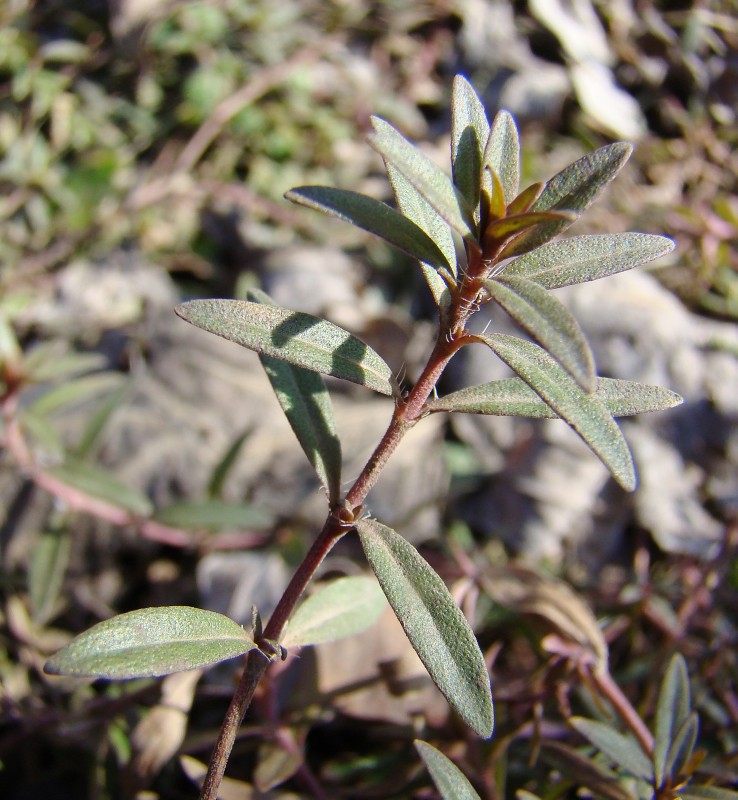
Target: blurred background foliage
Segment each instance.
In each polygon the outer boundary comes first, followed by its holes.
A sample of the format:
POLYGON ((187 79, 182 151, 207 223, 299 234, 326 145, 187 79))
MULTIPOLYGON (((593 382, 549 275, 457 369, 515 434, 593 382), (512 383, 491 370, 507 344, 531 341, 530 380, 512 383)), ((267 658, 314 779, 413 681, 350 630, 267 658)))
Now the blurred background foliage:
MULTIPOLYGON (((411 376, 416 353, 428 340, 427 303, 413 298, 421 283, 400 256, 358 232, 286 205, 281 195, 296 184, 324 183, 389 198, 375 154, 363 143, 370 114, 382 115, 442 162, 448 149, 450 82, 457 71, 468 75, 491 111, 507 106, 522 127, 524 181, 540 180, 589 149, 622 137, 638 145, 630 168, 586 218, 587 231, 644 230, 676 237, 678 250, 652 273, 691 310, 721 327, 704 334, 735 357, 738 310, 738 29, 733 0, 423 0, 207 0, 4 0, 0 5, 0 352, 3 399, 0 672, 0 785, 3 798, 196 796, 184 773, 197 775, 196 764, 171 760, 179 749, 205 760, 230 689, 229 678, 195 689, 193 684, 59 685, 40 673, 47 654, 111 611, 172 602, 217 605, 207 582, 228 583, 211 557, 234 548, 264 553, 276 546, 289 564, 299 559, 313 533, 312 501, 299 467, 285 475, 272 465, 283 452, 255 433, 262 418, 243 416, 243 387, 219 389, 243 363, 227 359, 218 379, 196 371, 213 356, 194 339, 176 340, 170 307, 193 295, 236 295, 249 283, 281 280, 280 253, 308 275, 299 299, 308 302, 324 266, 334 281, 333 318, 381 346, 397 348, 411 376), (144 445, 167 419, 177 425, 166 459, 150 457, 144 445), (216 409, 221 429, 205 413, 221 392, 232 405, 216 409), (308 270, 308 248, 319 246, 317 273, 308 270), (347 263, 328 260, 327 251, 349 251, 347 263), (253 467, 234 483, 239 457, 253 467), (287 510, 284 491, 295 492, 298 511, 287 510), (158 396, 145 381, 159 376, 158 396)), ((512 797, 519 787, 554 798, 586 785, 596 796, 623 797, 621 789, 594 787, 576 753, 549 745, 572 736, 562 720, 570 710, 602 715, 569 660, 540 646, 540 619, 562 634, 536 603, 512 601, 473 576, 506 566, 509 555, 476 519, 455 513, 499 459, 480 446, 484 433, 440 430, 446 480, 423 472, 439 512, 415 530, 475 621, 495 676, 499 734, 491 744, 465 741, 463 731, 430 701, 398 715, 370 703, 326 711, 341 691, 297 692, 288 669, 266 688, 235 765, 237 797, 433 797, 409 744, 423 710, 441 744, 489 798, 512 797)), ((728 785, 738 771, 735 602, 738 583, 736 539, 738 443, 707 401, 700 406, 709 434, 683 423, 702 459, 679 461, 679 474, 703 508, 685 517, 689 532, 709 527, 718 543, 707 559, 687 548, 655 547, 646 511, 627 529, 624 547, 591 570, 575 557, 536 566, 568 576, 601 621, 616 673, 647 722, 653 713, 660 674, 674 648, 686 654, 702 725, 700 757, 707 779, 728 785)), ((531 440, 519 434, 507 451, 513 472, 525 463, 531 440)), ((400 483, 395 497, 376 497, 412 520, 417 509, 397 500, 416 490, 400 483)), ((712 376, 722 393, 738 395, 734 371, 712 376)), ((382 676, 395 697, 418 676, 382 676)), ((361 405, 346 429, 371 428, 369 408, 361 405)), ((332 570, 351 571, 355 552, 347 545, 332 570)), ((408 473, 428 455, 416 448, 401 469, 408 473)), ((345 653, 309 668, 331 672, 345 653)), ((248 586, 268 609, 269 587, 248 586)), ((501 517, 514 501, 501 483, 501 517)))

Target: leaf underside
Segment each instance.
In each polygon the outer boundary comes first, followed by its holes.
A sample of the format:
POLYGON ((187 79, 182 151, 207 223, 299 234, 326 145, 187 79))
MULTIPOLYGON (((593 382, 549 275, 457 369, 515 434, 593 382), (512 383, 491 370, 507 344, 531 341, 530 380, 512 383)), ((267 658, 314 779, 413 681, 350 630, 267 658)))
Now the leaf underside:
POLYGON ((417 739, 414 744, 429 772, 436 787, 444 800, 480 800, 479 796, 459 768, 441 752, 429 744, 417 739))
POLYGON ((393 390, 391 369, 374 350, 360 340, 334 324, 311 315, 279 307, 246 301, 230 300, 193 300, 177 306, 175 312, 191 324, 255 351, 312 371, 351 381, 386 395, 391 395, 393 390))
POLYGON ((485 739, 492 735, 494 717, 489 677, 485 663, 474 634, 464 616, 454 602, 445 584, 412 545, 390 528, 373 520, 363 519, 356 524, 365 554, 387 598, 411 643, 433 680, 451 705, 471 728, 485 739))

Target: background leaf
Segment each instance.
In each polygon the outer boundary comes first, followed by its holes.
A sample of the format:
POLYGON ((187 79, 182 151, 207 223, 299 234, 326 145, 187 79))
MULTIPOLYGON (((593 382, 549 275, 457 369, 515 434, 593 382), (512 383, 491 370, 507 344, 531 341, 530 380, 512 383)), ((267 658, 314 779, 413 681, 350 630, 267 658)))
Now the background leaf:
POLYGON ((392 373, 388 365, 368 345, 332 323, 304 313, 291 311, 285 308, 238 300, 194 300, 179 305, 174 309, 179 316, 194 325, 255 351, 313 371, 358 383, 386 395, 392 395, 392 373))
POLYGON ((546 289, 552 289, 593 280, 624 271, 657 258, 673 250, 675 242, 663 236, 631 232, 627 233, 578 236, 547 243, 532 251, 518 257, 505 268, 504 276, 519 275, 535 281, 546 289))
POLYGON ((439 689, 468 725, 485 739, 492 735, 494 717, 489 677, 484 660, 471 627, 454 602, 445 584, 412 545, 391 529, 373 520, 363 519, 356 524, 364 551, 390 604, 415 650, 439 689))
POLYGON ((185 606, 170 606, 142 609, 122 614, 99 623, 77 637, 47 661, 44 670, 50 674, 89 676, 117 679, 152 677, 208 666, 246 653, 256 647, 240 625, 222 614, 185 606))
POLYGON ((300 605, 289 621, 288 628, 281 642, 286 647, 314 645, 334 641, 360 632, 374 625, 386 607, 386 599, 376 579, 366 576, 350 576, 331 581, 321 586, 300 605))
POLYGON ((479 796, 462 772, 454 763, 438 750, 424 741, 416 740, 414 744, 432 777, 434 784, 444 800, 480 800, 479 796))
POLYGON ((584 392, 561 366, 541 348, 534 344, 517 338, 501 334, 476 337, 487 344, 504 361, 562 418, 572 427, 603 462, 623 488, 631 492, 637 484, 631 455, 622 433, 605 406, 595 395, 584 392))
POLYGON ((657 784, 660 785, 663 780, 667 756, 676 733, 688 717, 691 709, 691 696, 686 664, 682 655, 675 652, 669 663, 660 688, 655 721, 654 766, 657 784))
POLYGON ((230 503, 217 499, 207 499, 204 500, 179 501, 158 509, 154 516, 155 520, 167 526, 184 530, 203 530, 210 531, 267 529, 275 522, 272 514, 243 503, 230 503))
POLYGON ((572 717, 569 721, 574 728, 614 762, 618 766, 626 770, 632 775, 647 781, 653 780, 653 771, 651 763, 635 740, 629 738, 620 733, 609 724, 579 717, 572 717))

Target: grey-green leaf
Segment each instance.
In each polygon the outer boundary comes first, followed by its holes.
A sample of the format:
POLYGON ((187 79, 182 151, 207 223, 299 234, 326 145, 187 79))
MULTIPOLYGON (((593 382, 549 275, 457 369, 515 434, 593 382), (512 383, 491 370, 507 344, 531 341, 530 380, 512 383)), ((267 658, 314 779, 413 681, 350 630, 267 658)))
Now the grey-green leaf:
POLYGON ((563 304, 535 282, 515 276, 503 276, 483 282, 492 298, 506 310, 508 314, 558 361, 586 392, 593 392, 596 386, 596 377, 594 359, 585 336, 574 317, 563 304))
POLYGON ((303 186, 288 191, 284 197, 296 203, 339 218, 377 235, 420 261, 438 268, 451 269, 445 257, 433 240, 413 221, 386 204, 365 195, 350 191, 321 186, 303 186))
POLYGON ((369 143, 387 162, 392 164, 427 200, 430 204, 446 221, 449 225, 464 237, 473 239, 475 235, 472 213, 462 195, 457 191, 449 177, 419 150, 388 123, 379 118, 373 117, 372 121, 375 131, 369 138, 369 143))
POLYGON ((631 492, 636 486, 635 472, 629 448, 618 426, 605 406, 594 394, 586 393, 555 360, 535 344, 502 334, 476 337, 487 344, 504 361, 562 418, 573 428, 608 468, 623 488, 631 492))
POLYGON ((520 177, 520 145, 517 127, 514 119, 510 113, 505 110, 500 110, 495 116, 483 156, 483 166, 488 167, 498 175, 504 191, 505 203, 509 204, 518 194, 520 177))
POLYGON ((698 735, 699 727, 699 720, 696 712, 691 712, 675 732, 673 739, 665 760, 664 771, 664 776, 668 775, 673 776, 678 775, 686 764, 688 764, 692 756, 698 735))
POLYGON ((47 661, 44 670, 50 674, 100 677, 114 680, 145 677, 154 677, 208 666, 246 653, 256 647, 240 625, 222 614, 184 606, 172 606, 142 609, 122 614, 99 623, 77 637, 47 661))
POLYGON ((738 800, 738 791, 728 789, 714 786, 689 786, 679 790, 678 797, 684 800, 738 800))
POLYGON ((660 688, 655 721, 654 768, 657 784, 661 785, 664 777, 667 757, 677 731, 689 716, 691 708, 691 696, 686 664, 682 655, 676 652, 670 661, 660 688))
POLYGON ((49 530, 41 533, 31 552, 28 573, 28 586, 33 618, 38 624, 45 624, 52 618, 57 608, 61 588, 70 558, 72 546, 71 532, 67 530, 49 530))
POLYGON ((472 630, 441 579, 411 544, 391 529, 373 520, 363 519, 356 524, 363 548, 384 592, 412 645, 434 681, 451 705, 471 728, 485 739, 492 735, 494 719, 490 682, 484 659, 472 630))
POLYGON ((175 312, 182 318, 196 326, 255 351, 322 374, 327 374, 357 383, 386 395, 393 393, 392 371, 375 351, 363 342, 336 325, 308 314, 253 302, 232 300, 193 300, 177 306, 175 312))
MULTIPOLYGON (((632 152, 632 145, 622 142, 617 142, 599 149, 585 156, 568 166, 548 181, 544 190, 532 207, 531 211, 566 210, 580 213, 589 206, 626 163, 632 152)), ((543 225, 528 233, 523 233, 506 251, 507 256, 525 253, 542 243, 548 241, 571 225, 570 221, 562 220, 543 225)))
POLYGON ((274 521, 273 515, 265 511, 243 503, 230 503, 217 499, 179 501, 159 509, 154 516, 155 521, 173 528, 198 531, 263 530, 271 527, 274 521))
POLYGON ((594 720, 578 717, 573 717, 568 721, 579 733, 587 739, 616 764, 634 776, 650 782, 653 778, 653 770, 650 762, 635 740, 629 738, 620 733, 610 725, 594 720))
POLYGON ((385 597, 376 579, 366 576, 349 576, 331 581, 321 587, 301 604, 289 621, 286 633, 280 642, 286 647, 302 647, 334 641, 359 633, 374 625, 387 606, 385 597))
POLYGON ((593 280, 621 272, 658 258, 674 249, 673 240, 661 236, 632 232, 628 233, 578 236, 548 243, 515 259, 504 271, 505 276, 518 275, 531 279, 547 289, 552 289, 593 280))
POLYGON ((419 740, 415 740, 414 745, 426 766, 443 800, 480 800, 479 796, 465 776, 457 766, 441 752, 426 742, 419 740))
MULTIPOLYGON (((548 405, 520 378, 510 378, 466 388, 439 398, 430 399, 426 405, 431 412, 459 412, 501 416, 517 416, 533 418, 558 418, 558 414, 548 405)), ((664 388, 630 381, 599 377, 597 381, 597 388, 594 394, 614 417, 629 416, 646 412, 663 410, 681 404, 682 398, 677 394, 664 388)))
POLYGON ((454 183, 464 197, 470 209, 476 209, 479 203, 482 157, 489 135, 490 129, 485 110, 475 90, 463 76, 457 74, 453 83, 451 112, 452 116, 451 155, 454 183))

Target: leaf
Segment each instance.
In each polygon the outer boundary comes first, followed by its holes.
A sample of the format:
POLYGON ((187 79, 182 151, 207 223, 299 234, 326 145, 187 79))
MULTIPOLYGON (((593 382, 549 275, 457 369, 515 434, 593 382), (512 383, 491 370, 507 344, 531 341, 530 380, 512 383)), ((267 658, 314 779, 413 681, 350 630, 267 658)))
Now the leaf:
POLYGON ((592 392, 596 386, 596 377, 594 359, 585 336, 574 317, 562 303, 534 282, 521 278, 507 276, 483 282, 485 287, 493 299, 503 307, 508 314, 560 363, 585 391, 592 392))
POLYGON ((636 742, 615 730, 611 725, 596 721, 579 717, 573 717, 568 721, 579 733, 587 739, 617 765, 634 776, 647 781, 653 781, 653 770, 650 761, 636 742))
POLYGON ((665 760, 664 775, 680 775, 692 756, 698 735, 699 723, 697 712, 692 712, 677 729, 665 760))
POLYGON ((70 378, 78 375, 103 369, 108 362, 102 353, 84 353, 60 351, 59 340, 39 344, 28 353, 24 360, 24 373, 27 379, 36 382, 44 382, 70 378))
POLYGON ((69 380, 49 390, 28 406, 30 411, 39 416, 45 416, 78 406, 102 394, 110 393, 120 389, 125 380, 123 374, 110 372, 104 372, 83 376, 73 380, 69 380))
MULTIPOLYGON (((261 798, 272 789, 288 780, 304 766, 304 757, 303 750, 295 740, 295 735, 291 729, 279 729, 279 737, 272 740, 263 740, 259 746, 256 764, 252 778, 261 798)), ((269 793, 266 797, 275 797, 269 793)))
MULTIPOLYGON (((555 411, 541 399, 525 382, 518 378, 510 378, 466 388, 439 398, 430 399, 427 403, 429 412, 458 412, 502 416, 517 416, 533 418, 559 418, 555 411)), ((634 415, 639 413, 662 410, 676 406, 682 402, 682 397, 664 388, 630 381, 599 377, 597 381, 597 387, 594 396, 601 401, 612 415, 618 417, 634 415)))
POLYGON ((351 576, 337 579, 325 584, 301 604, 289 621, 287 631, 281 642, 286 647, 301 647, 335 641, 358 633, 374 625, 386 607, 385 597, 376 580, 366 576, 351 576))
MULTIPOLYGON (((532 211, 565 210, 580 213, 588 207, 620 170, 632 153, 632 145, 622 142, 618 142, 598 149, 569 165, 547 182, 546 187, 531 208, 532 211)), ((559 221, 543 225, 529 233, 523 233, 506 251, 507 256, 524 253, 552 238, 567 228, 572 222, 559 221)))
POLYGON ((738 800, 738 791, 712 786, 690 786, 679 790, 677 796, 686 800, 738 800))
POLYGON ((238 435, 235 439, 229 446, 223 456, 213 469, 208 482, 207 491, 209 499, 216 499, 220 498, 226 480, 232 469, 235 465, 240 454, 240 452, 249 435, 249 431, 245 431, 238 435))
POLYGON ((84 428, 72 452, 75 458, 83 460, 93 453, 100 441, 100 437, 110 419, 116 410, 121 407, 132 391, 133 384, 132 380, 125 380, 119 387, 102 398, 95 408, 87 417, 84 428))
MULTIPOLYGON (((280 404, 303 450, 325 488, 330 504, 337 502, 340 495, 341 473, 342 462, 340 441, 336 430, 331 400, 322 377, 318 374, 262 354, 260 360, 280 404)), ((249 297, 257 302, 274 305, 268 295, 258 290, 250 290, 249 297)))
POLYGON ((597 794, 609 800, 633 800, 633 795, 624 787, 620 783, 617 775, 608 769, 561 742, 546 739, 542 743, 542 759, 555 768, 570 781, 588 788, 597 794))
POLYGON ((484 659, 471 628, 452 598, 444 583, 412 545, 387 526, 375 521, 364 519, 355 524, 365 553, 387 598, 413 647, 441 692, 466 723, 482 737, 489 738, 492 734, 494 718, 490 682, 484 659))
POLYGON ((478 95, 468 81, 461 74, 454 77, 451 106, 452 122, 451 147, 451 157, 454 183, 465 199, 470 209, 476 209, 479 204, 482 157, 489 135, 490 129, 485 110, 478 95))
POLYGON ((660 688, 655 721, 654 754, 654 768, 657 785, 661 785, 664 779, 667 757, 676 733, 688 717, 691 709, 691 695, 686 663, 682 655, 676 652, 670 661, 660 688))
MULTIPOLYGON (((484 235, 485 243, 506 239, 527 230, 539 228, 543 225, 548 225, 553 221, 561 220, 572 222, 576 216, 567 211, 544 211, 540 212, 528 211, 520 214, 506 216, 492 222, 486 229, 484 235)), ((509 248, 504 251, 506 257, 509 248)))
POLYGON ((182 318, 196 326, 255 351, 319 373, 330 375, 360 384, 386 395, 391 395, 393 390, 391 369, 368 345, 332 323, 301 312, 296 312, 280 307, 245 301, 229 300, 193 300, 177 306, 174 311, 182 318))
POLYGON ((442 251, 423 229, 410 219, 384 203, 359 193, 322 186, 303 186, 288 191, 284 196, 293 202, 339 218, 377 235, 411 256, 438 269, 451 269, 442 251))
POLYGON ((508 205, 517 195, 519 190, 520 170, 520 145, 517 127, 514 119, 510 113, 505 110, 501 110, 495 116, 483 156, 483 165, 494 171, 499 177, 504 190, 505 201, 508 205))
POLYGON ((534 344, 517 338, 501 334, 493 334, 489 336, 476 336, 478 340, 487 344, 506 363, 562 418, 573 428, 608 468, 622 487, 631 492, 635 488, 636 478, 631 455, 622 433, 605 406, 595 395, 584 392, 561 366, 541 348, 534 344))
POLYGON ((42 532, 31 553, 28 574, 28 584, 33 620, 42 625, 50 621, 56 611, 60 592, 70 559, 72 540, 68 530, 53 530, 42 532))
POLYGON ((153 511, 152 504, 144 494, 120 482, 97 465, 93 465, 70 459, 61 464, 47 469, 46 473, 61 482, 73 488, 93 497, 142 517, 148 517, 153 511))
POLYGON ((204 667, 244 654, 257 647, 240 625, 222 614, 185 606, 169 606, 142 609, 122 614, 99 623, 78 636, 46 662, 44 670, 49 674, 101 677, 113 680, 157 676, 204 667))
POLYGON ((441 752, 429 744, 421 740, 415 740, 414 745, 430 773, 436 787, 444 800, 480 800, 479 796, 468 780, 457 766, 441 752))
POLYGON ((164 525, 182 530, 200 530, 213 531, 255 529, 262 530, 270 527, 273 523, 273 516, 267 512, 248 505, 228 503, 217 498, 199 501, 178 501, 156 511, 154 519, 164 525))
POLYGON ((552 289, 593 280, 621 272, 655 259, 673 250, 675 242, 665 237, 633 232, 629 233, 579 236, 545 244, 529 253, 520 256, 509 264, 504 271, 505 276, 517 275, 534 280, 546 289, 552 289))
POLYGON ((471 212, 460 193, 456 190, 450 178, 444 173, 429 159, 388 123, 378 117, 371 117, 375 132, 368 139, 370 144, 387 162, 391 164, 409 181, 452 228, 456 230, 465 238, 473 239, 475 235, 471 212))

